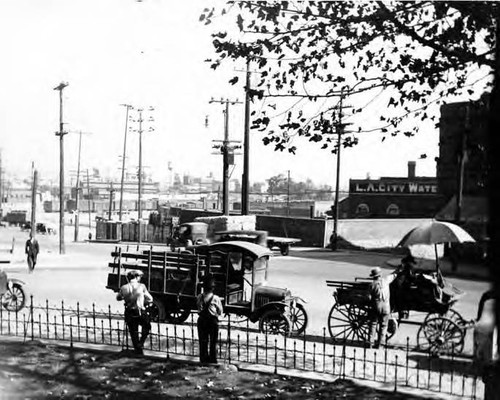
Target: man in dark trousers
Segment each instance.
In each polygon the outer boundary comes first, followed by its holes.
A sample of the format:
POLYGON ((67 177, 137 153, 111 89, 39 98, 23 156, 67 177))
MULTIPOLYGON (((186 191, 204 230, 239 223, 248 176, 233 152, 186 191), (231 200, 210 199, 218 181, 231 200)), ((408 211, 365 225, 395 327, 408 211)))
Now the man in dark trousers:
POLYGON ((389 284, 395 279, 396 275, 395 273, 385 277, 381 277, 381 270, 379 267, 375 267, 370 271, 370 276, 373 280, 370 284, 370 289, 369 287, 371 305, 370 318, 370 328, 369 337, 370 347, 379 348, 380 345, 385 345, 388 325, 391 308, 390 305, 390 291, 389 284), (378 325, 378 337, 374 345, 374 340, 376 333, 378 325))
POLYGON ((129 330, 134 350, 138 354, 143 354, 143 348, 147 337, 151 329, 151 325, 149 316, 146 311, 146 305, 153 302, 153 298, 144 284, 140 283, 143 273, 137 270, 130 270, 127 274, 128 283, 122 286, 117 296, 117 300, 124 300, 125 304, 125 321, 129 330), (141 336, 139 340, 138 326, 141 326, 141 336))
POLYGON ((25 247, 25 253, 27 256, 27 261, 30 274, 34 269, 37 261, 37 257, 39 252, 39 244, 37 240, 33 235, 34 234, 30 233, 29 238, 26 242, 25 247))
POLYGON ((219 328, 219 317, 222 315, 223 309, 220 297, 214 294, 215 280, 209 276, 204 280, 203 291, 197 298, 197 307, 199 314, 197 323, 200 351, 200 363, 217 363, 217 344, 219 328))

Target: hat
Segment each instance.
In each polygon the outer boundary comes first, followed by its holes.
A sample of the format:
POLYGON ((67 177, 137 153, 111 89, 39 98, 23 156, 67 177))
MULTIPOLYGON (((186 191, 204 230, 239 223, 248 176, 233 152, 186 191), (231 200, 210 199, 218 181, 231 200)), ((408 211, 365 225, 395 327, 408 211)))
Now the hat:
POLYGON ((203 286, 206 289, 214 289, 215 287, 215 280, 212 276, 208 276, 204 279, 203 286))
POLYGON ((143 272, 139 270, 131 270, 127 272, 127 276, 129 279, 133 279, 134 278, 143 276, 143 272))
POLYGON ((370 277, 372 278, 376 278, 381 276, 381 271, 380 267, 374 267, 376 268, 372 268, 370 272, 370 277))
POLYGON ((414 257, 410 254, 406 256, 401 260, 402 262, 403 263, 407 263, 416 264, 416 261, 414 257))

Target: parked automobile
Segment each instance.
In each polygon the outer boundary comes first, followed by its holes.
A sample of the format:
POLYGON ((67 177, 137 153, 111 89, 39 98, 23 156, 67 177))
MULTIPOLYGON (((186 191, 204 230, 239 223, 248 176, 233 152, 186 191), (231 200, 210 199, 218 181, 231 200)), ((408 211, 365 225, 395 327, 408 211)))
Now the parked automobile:
MULTIPOLYGON (((36 233, 43 234, 56 234, 56 230, 52 227, 44 223, 37 223, 36 226, 36 233)), ((31 230, 31 222, 26 222, 20 226, 23 231, 27 231, 31 230)))

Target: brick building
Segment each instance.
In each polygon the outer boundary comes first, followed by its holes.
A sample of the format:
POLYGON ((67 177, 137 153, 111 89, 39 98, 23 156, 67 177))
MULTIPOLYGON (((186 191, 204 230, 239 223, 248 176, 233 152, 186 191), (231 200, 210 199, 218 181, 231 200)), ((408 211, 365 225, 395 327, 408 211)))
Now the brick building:
POLYGON ((376 180, 370 179, 350 179, 349 186, 349 198, 342 203, 340 212, 348 218, 420 218, 433 217, 440 208, 445 204, 445 200, 438 190, 438 180, 434 177, 418 177, 415 173, 416 165, 415 161, 408 161, 408 177, 382 177, 376 180))

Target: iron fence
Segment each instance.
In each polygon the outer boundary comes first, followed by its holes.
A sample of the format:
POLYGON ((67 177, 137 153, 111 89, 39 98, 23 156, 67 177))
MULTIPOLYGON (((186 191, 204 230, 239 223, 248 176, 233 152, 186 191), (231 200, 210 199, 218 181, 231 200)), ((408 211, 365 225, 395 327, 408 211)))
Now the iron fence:
MULTIPOLYGON (((337 377, 359 379, 382 382, 393 387, 395 391, 405 386, 474 399, 483 397, 484 385, 470 359, 449 355, 436 357, 429 353, 419 352, 412 348, 408 338, 405 346, 394 348, 372 349, 366 346, 356 346, 343 342, 334 343, 323 328, 323 335, 310 336, 305 332, 297 337, 276 336, 259 332, 250 325, 249 321, 228 315, 221 323, 219 334, 219 361, 225 363, 256 364, 270 366, 276 372, 280 369, 300 370, 337 377)), ((22 337, 26 340, 42 339, 84 343, 112 345, 126 349, 132 347, 121 313, 113 312, 110 305, 106 310, 96 310, 95 304, 89 309, 81 309, 78 302, 74 308, 63 303, 50 306, 48 301, 41 305, 34 305, 32 297, 28 305, 19 313, 9 312, 0 307, 0 335, 22 337)), ((165 354, 167 358, 173 355, 197 357, 199 349, 196 326, 196 316, 192 314, 186 323, 176 325, 153 322, 146 349, 165 354)))

